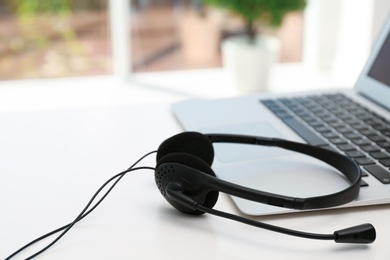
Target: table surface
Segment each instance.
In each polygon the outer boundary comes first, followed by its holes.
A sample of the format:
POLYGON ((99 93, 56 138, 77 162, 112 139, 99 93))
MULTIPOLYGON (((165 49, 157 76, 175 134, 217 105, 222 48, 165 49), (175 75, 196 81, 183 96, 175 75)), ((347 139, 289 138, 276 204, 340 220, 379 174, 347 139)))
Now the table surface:
MULTIPOLYGON (((115 106, 4 112, 0 114, 2 128, 0 156, 1 160, 0 204, 2 209, 0 225, 1 259, 29 241, 74 219, 86 204, 97 188, 113 175, 127 168, 145 153, 155 150, 163 140, 182 130, 173 117, 167 104, 155 105, 115 106)), ((143 170, 127 174, 98 208, 66 234, 59 242, 42 255, 40 259, 181 259, 256 259, 263 258, 270 259, 389 259, 390 253, 387 247, 390 230, 388 223, 390 205, 359 208, 308 212, 253 218, 257 220, 298 230, 321 233, 331 233, 335 230, 366 222, 372 223, 377 228, 377 241, 370 245, 357 245, 337 244, 331 241, 314 241, 291 237, 258 229, 209 215, 197 216, 184 215, 170 207, 156 188, 152 170, 143 170)), ((226 195, 222 194, 215 208, 240 214, 226 195)), ((46 245, 51 240, 44 240, 20 256, 25 257, 46 245)), ((155 156, 151 156, 140 165, 155 166, 155 156)))
MULTIPOLYGON (((133 102, 139 98, 126 90, 117 93, 113 88, 108 92, 100 91, 98 86, 93 86, 95 95, 82 94, 78 88, 71 87, 77 95, 71 95, 66 80, 63 86, 50 87, 43 99, 38 92, 19 86, 3 87, 0 91, 0 120, 1 124, 0 147, 0 258, 3 259, 17 249, 35 238, 72 221, 81 211, 98 188, 108 179, 127 168, 143 155, 156 149, 163 140, 183 130, 171 114, 169 103, 184 97, 168 98, 164 95, 146 93, 149 102, 133 102), (133 101, 126 100, 131 96, 133 101)), ((209 215, 189 216, 176 211, 163 198, 156 187, 153 170, 142 170, 129 173, 124 177, 96 210, 72 228, 58 243, 41 255, 39 259, 327 259, 390 259, 390 252, 388 248, 390 229, 388 222, 390 215, 390 205, 296 213, 291 214, 257 217, 250 217, 256 220, 297 230, 319 233, 332 233, 336 230, 363 223, 372 223, 377 229, 377 240, 371 245, 336 244, 332 241, 318 241, 292 237, 259 229, 209 215)), ((215 208, 236 214, 241 215, 228 196, 221 194, 215 208)), ((23 259, 39 250, 52 241, 52 237, 28 249, 14 259, 23 259)), ((155 154, 144 160, 140 165, 155 167, 155 154)))

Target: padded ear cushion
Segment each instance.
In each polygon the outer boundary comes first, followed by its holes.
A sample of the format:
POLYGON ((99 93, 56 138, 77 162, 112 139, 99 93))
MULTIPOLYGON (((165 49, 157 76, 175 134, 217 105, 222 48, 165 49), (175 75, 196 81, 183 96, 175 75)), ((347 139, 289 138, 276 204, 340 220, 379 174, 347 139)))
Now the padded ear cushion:
POLYGON ((210 167, 212 163, 214 158, 214 150, 211 141, 204 135, 200 133, 196 132, 184 132, 171 137, 160 144, 157 153, 157 162, 163 157, 168 154, 173 153, 184 153, 191 154, 204 160, 210 167))
MULTIPOLYGON (((161 165, 165 163, 176 163, 181 164, 186 166, 203 172, 212 176, 216 177, 214 172, 208 164, 199 158, 194 156, 190 154, 182 153, 172 153, 165 156, 159 160, 156 166, 156 169, 161 165)), ((211 208, 215 205, 218 199, 218 195, 219 195, 218 191, 210 191, 206 196, 204 201, 202 205, 206 207, 211 208)), ((205 213, 201 211, 197 211, 189 210, 191 211, 183 210, 179 205, 179 207, 170 201, 169 201, 173 206, 181 211, 192 214, 201 214, 205 213)))

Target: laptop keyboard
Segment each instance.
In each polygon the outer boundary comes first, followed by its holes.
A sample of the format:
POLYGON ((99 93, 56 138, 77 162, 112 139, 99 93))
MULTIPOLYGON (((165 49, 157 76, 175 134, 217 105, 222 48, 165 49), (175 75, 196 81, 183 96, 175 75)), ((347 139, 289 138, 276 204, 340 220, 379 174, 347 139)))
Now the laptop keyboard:
MULTIPOLYGON (((364 177, 368 176, 367 172, 372 175, 384 184, 390 184, 390 121, 385 119, 377 114, 351 100, 342 94, 332 94, 328 95, 317 95, 294 98, 290 98, 270 99, 261 101, 264 105, 307 142, 312 145, 334 150, 342 153, 352 158, 361 166, 364 177)), ((361 186, 369 186, 362 178, 361 186)))

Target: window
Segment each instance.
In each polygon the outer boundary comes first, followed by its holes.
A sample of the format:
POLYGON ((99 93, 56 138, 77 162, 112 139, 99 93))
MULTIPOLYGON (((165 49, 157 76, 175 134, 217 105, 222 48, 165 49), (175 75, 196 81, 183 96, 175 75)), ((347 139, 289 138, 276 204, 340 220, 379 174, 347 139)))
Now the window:
MULTIPOLYGON (((65 77, 112 74, 128 80, 129 75, 147 74, 151 72, 163 72, 192 71, 200 69, 221 68, 222 64, 219 49, 219 42, 225 37, 240 32, 240 22, 233 19, 211 8, 199 6, 199 0, 99 0, 95 1, 83 0, 5 0, 0 2, 0 80, 38 78, 65 77), (208 37, 200 37, 196 30, 206 33, 207 28, 208 37), (200 40, 201 47, 193 47, 200 40), (192 50, 203 50, 195 55, 192 50), (204 9, 207 15, 201 16, 204 9)), ((364 0, 360 1, 346 0, 307 0, 308 4, 303 12, 292 13, 286 17, 284 24, 279 30, 271 32, 281 40, 282 50, 280 64, 296 63, 305 64, 309 67, 331 72, 341 73, 352 58, 355 66, 349 70, 351 79, 355 78, 365 59, 375 35, 388 15, 389 0, 364 0), (361 60, 356 60, 356 50, 358 50, 361 60)))
POLYGON ((84 0, 6 0, 0 2, 0 80, 59 77, 80 76, 102 74, 108 74, 112 72, 109 28, 108 23, 107 0, 92 1, 84 0))

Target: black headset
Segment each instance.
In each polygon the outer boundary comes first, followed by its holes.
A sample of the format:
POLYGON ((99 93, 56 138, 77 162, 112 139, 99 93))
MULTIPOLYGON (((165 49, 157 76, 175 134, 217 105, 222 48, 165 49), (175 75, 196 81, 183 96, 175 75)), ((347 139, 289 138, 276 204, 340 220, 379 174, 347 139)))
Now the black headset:
MULTIPOLYGON (((157 163, 155 171, 155 181, 161 193, 172 206, 182 212, 196 215, 208 213, 228 218, 248 224, 292 235, 298 235, 293 231, 278 230, 279 228, 227 213, 212 209, 217 201, 219 192, 221 192, 245 199, 270 205, 299 210, 327 208, 342 205, 356 199, 359 193, 361 178, 361 170, 357 163, 351 159, 334 151, 305 144, 273 138, 224 134, 203 134, 196 132, 185 132, 176 135, 164 141, 159 147, 157 153, 157 163), (330 165, 342 173, 350 184, 347 188, 341 191, 327 195, 304 198, 291 197, 257 190, 231 183, 217 178, 211 167, 214 157, 213 143, 235 143, 278 147, 304 154, 320 160, 330 165)), ((376 235, 374 227, 370 224, 365 224, 335 232, 333 235, 325 235, 318 237, 311 237, 311 233, 303 233, 305 238, 331 239, 337 242, 360 243, 370 243, 374 241, 376 235)))
POLYGON ((101 186, 78 216, 71 222, 61 227, 47 233, 35 239, 17 250, 5 259, 10 259, 34 244, 48 237, 61 232, 54 240, 42 249, 26 259, 30 259, 39 255, 56 243, 62 237, 78 222, 88 215, 96 208, 127 173, 139 170, 155 170, 155 182, 161 193, 172 206, 182 212, 197 215, 207 213, 265 229, 289 235, 312 239, 327 240, 333 240, 339 243, 360 243, 365 244, 374 242, 376 238, 376 232, 374 226, 368 223, 336 231, 332 234, 315 234, 283 228, 213 209, 218 199, 219 192, 223 192, 231 195, 258 202, 276 206, 294 209, 315 209, 338 206, 349 202, 357 198, 360 189, 361 173, 359 166, 352 160, 347 157, 333 151, 312 146, 280 139, 226 134, 203 134, 195 132, 185 132, 176 135, 164 141, 159 147, 157 151, 157 164, 155 168, 146 166, 135 166, 142 160, 156 151, 148 152, 126 170, 113 176, 101 186), (217 178, 211 167, 214 157, 214 151, 212 143, 235 143, 270 146, 274 146, 301 153, 318 159, 332 166, 341 172, 349 182, 350 186, 342 191, 327 195, 307 198, 298 198, 265 192, 234 184, 217 178), (106 186, 108 187, 100 199, 95 198, 106 186), (98 201, 92 206, 95 199, 98 201))

